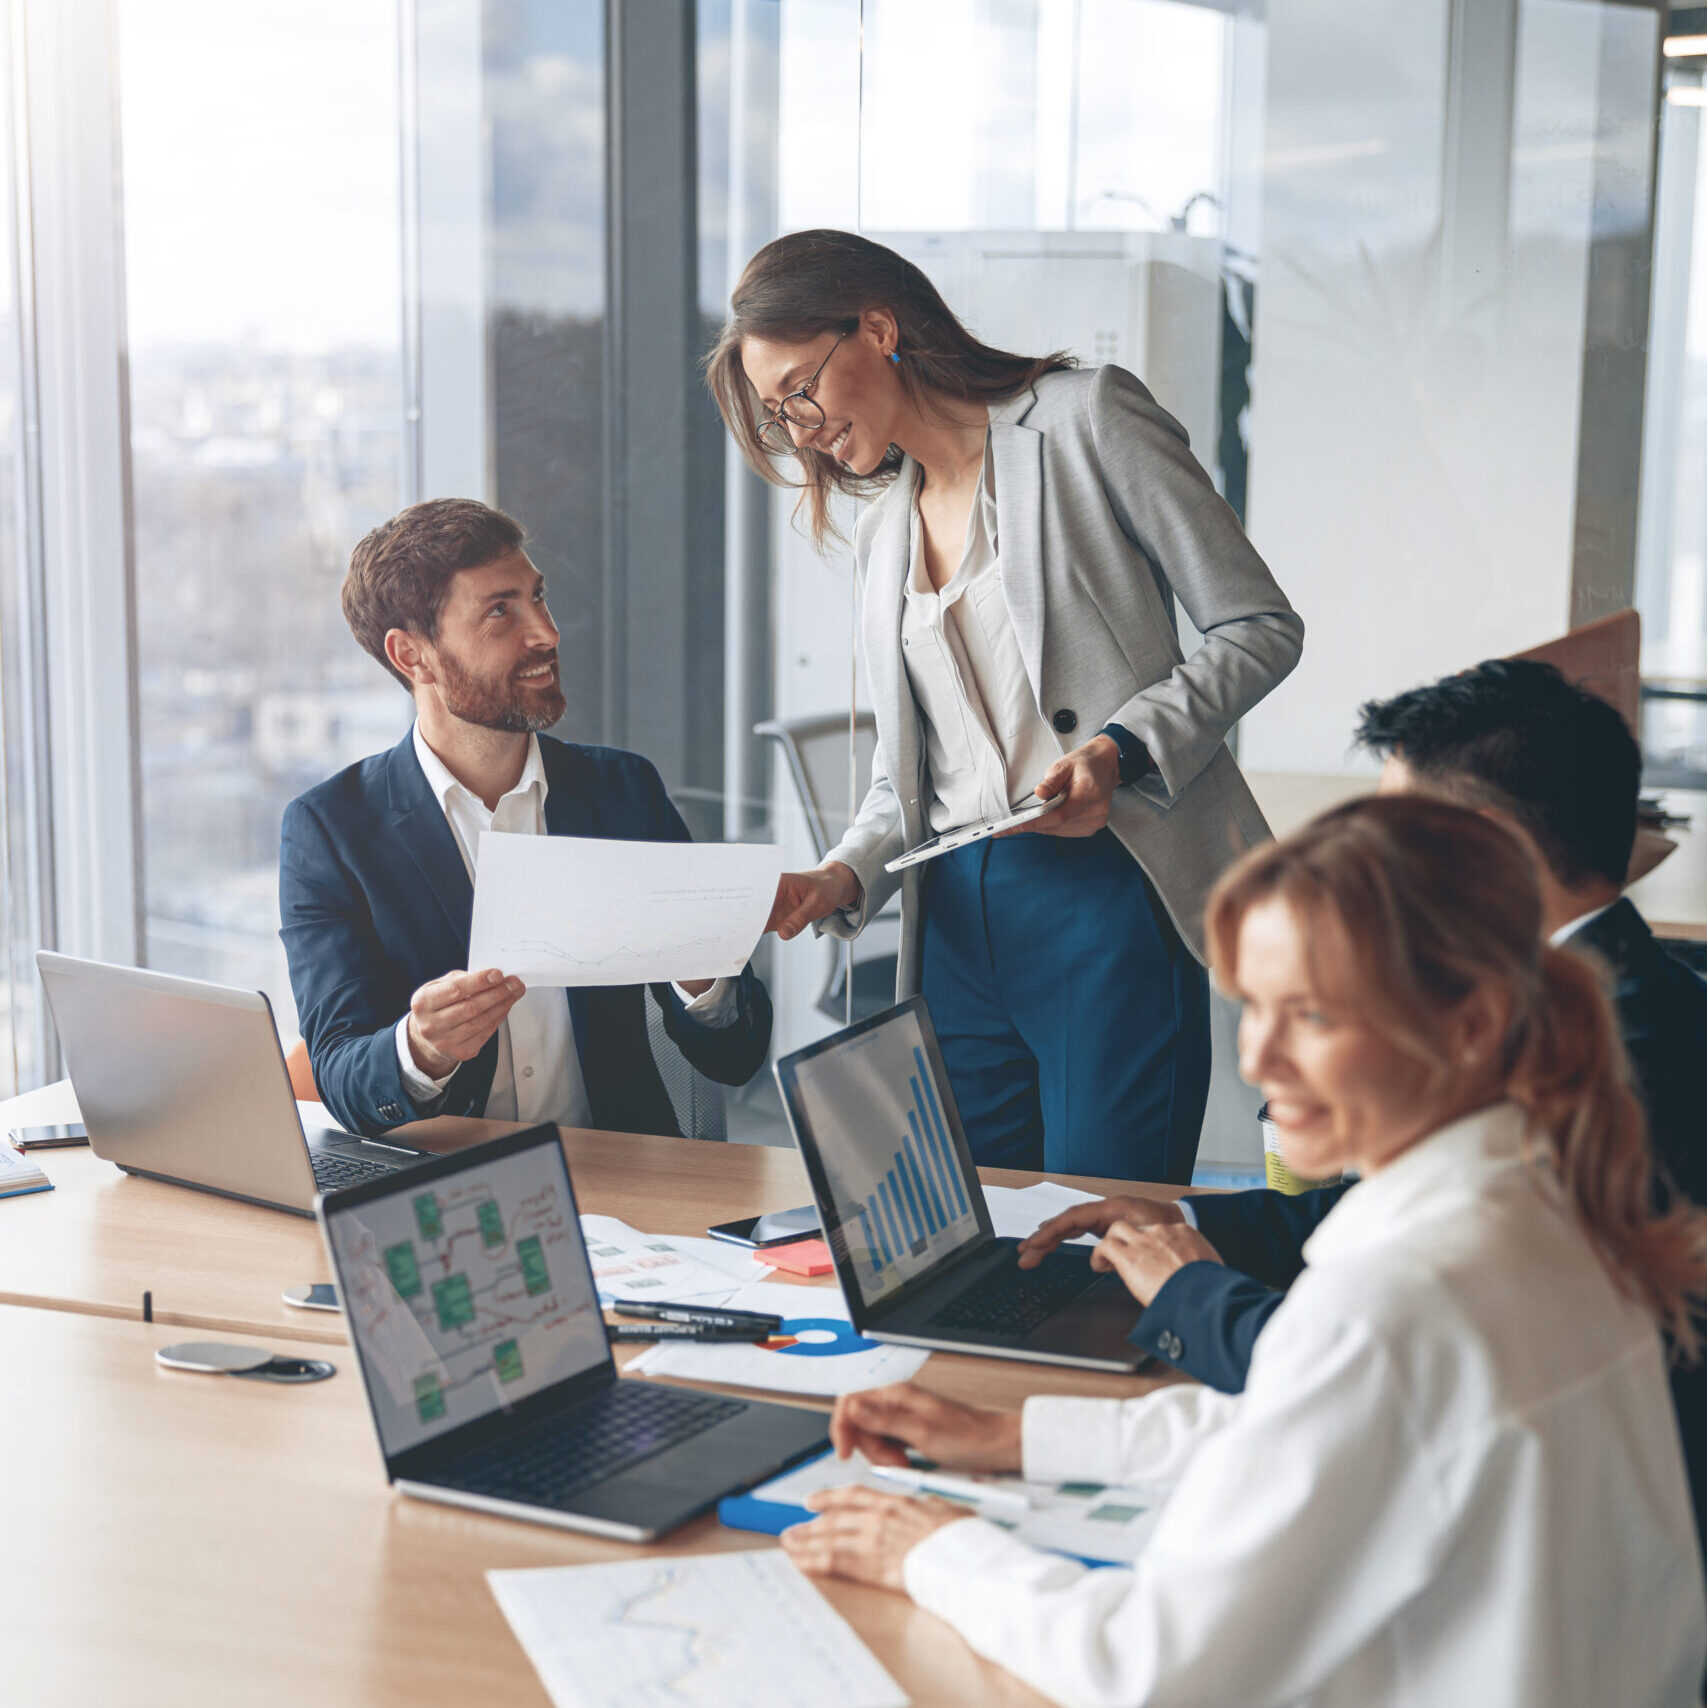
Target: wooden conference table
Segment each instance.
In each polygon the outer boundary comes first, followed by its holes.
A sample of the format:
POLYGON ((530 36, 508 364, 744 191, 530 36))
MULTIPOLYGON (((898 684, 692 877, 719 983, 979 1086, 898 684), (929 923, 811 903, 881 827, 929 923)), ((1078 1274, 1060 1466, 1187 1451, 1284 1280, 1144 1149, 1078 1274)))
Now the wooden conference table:
MULTIPOLYGON (((385 1483, 364 1398, 337 1316, 290 1311, 278 1295, 293 1283, 330 1278, 316 1225, 304 1220, 124 1175, 83 1151, 38 1152, 56 1190, 0 1203, 0 1583, 6 1584, 7 1700, 34 1705, 96 1701, 382 1704, 544 1703, 544 1693, 483 1581, 486 1569, 632 1558, 642 1549, 393 1497, 385 1483), (257 1339, 278 1352, 332 1358, 340 1373, 325 1383, 296 1387, 163 1371, 152 1360, 157 1346, 202 1332, 257 1339), (143 1290, 152 1293, 154 1322, 141 1321, 143 1290)), ((810 1195, 791 1151, 563 1130, 581 1209, 616 1216, 648 1231, 697 1235, 711 1222, 800 1202, 810 1195)), ((821 1586, 917 1704, 1032 1704, 1041 1700, 902 1597, 829 1581, 821 1586)), ((919 1378, 942 1393, 1011 1408, 1035 1391, 1131 1395, 1153 1383, 939 1353, 919 1378)), ((654 1545, 665 1555, 772 1546, 767 1538, 726 1530, 707 1517, 654 1545)), ((432 1124, 435 1148, 452 1148, 512 1127, 473 1121, 432 1124)), ((1038 1175, 990 1169, 990 1184, 1025 1186, 1038 1175)), ((1094 1192, 1130 1184, 1060 1177, 1094 1192)))

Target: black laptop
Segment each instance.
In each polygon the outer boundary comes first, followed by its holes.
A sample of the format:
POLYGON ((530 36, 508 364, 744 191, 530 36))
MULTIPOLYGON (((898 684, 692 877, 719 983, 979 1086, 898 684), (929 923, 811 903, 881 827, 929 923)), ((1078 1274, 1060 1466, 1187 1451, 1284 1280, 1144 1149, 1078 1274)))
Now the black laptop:
POLYGON ((557 1128, 541 1125, 324 1197, 317 1206, 389 1478, 401 1491, 418 1497, 631 1541, 648 1541, 712 1506, 721 1496, 769 1477, 827 1446, 826 1417, 819 1412, 619 1378, 611 1353, 557 1128))
POLYGON ((996 1237, 923 998, 916 997, 779 1060, 775 1069, 788 1119, 806 1167, 853 1324, 858 1332, 875 1340, 1124 1372, 1148 1360, 1128 1339, 1141 1310, 1116 1274, 1092 1271, 1087 1246, 1062 1246, 1030 1271, 1018 1268, 1015 1240, 996 1237))

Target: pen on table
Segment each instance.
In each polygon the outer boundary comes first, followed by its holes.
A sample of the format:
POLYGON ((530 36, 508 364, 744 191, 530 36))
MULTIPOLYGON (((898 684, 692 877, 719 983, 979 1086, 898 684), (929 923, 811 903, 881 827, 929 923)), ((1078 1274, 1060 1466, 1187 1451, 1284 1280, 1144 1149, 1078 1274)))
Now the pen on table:
POLYGON ((708 1325, 700 1323, 648 1322, 606 1324, 608 1339, 613 1342, 672 1341, 714 1343, 750 1343, 764 1337, 766 1332, 744 1324, 733 1327, 708 1325))
POLYGON ((734 1329, 751 1329, 755 1336, 779 1331, 783 1321, 779 1315, 713 1307, 624 1300, 612 1301, 611 1309, 626 1315, 680 1324, 696 1324, 734 1329))
POLYGON ((871 1475, 915 1493, 938 1495, 957 1502, 1017 1512, 1029 1511, 1032 1503, 1023 1490, 991 1484, 941 1471, 924 1471, 907 1467, 882 1465, 870 1467, 871 1475))

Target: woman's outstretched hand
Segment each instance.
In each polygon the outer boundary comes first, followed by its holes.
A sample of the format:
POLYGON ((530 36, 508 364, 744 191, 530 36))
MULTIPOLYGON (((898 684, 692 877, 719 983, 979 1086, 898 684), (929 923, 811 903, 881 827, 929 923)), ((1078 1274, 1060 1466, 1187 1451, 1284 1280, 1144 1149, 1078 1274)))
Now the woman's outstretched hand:
POLYGON ((821 1514, 815 1521, 784 1530, 781 1543, 795 1564, 809 1573, 837 1576, 897 1591, 904 1591, 904 1561, 912 1549, 941 1527, 972 1515, 965 1509, 937 1499, 914 1499, 855 1486, 817 1491, 807 1497, 807 1504, 821 1514))
POLYGON ((909 1446, 944 1467, 983 1472, 1017 1472, 1021 1467, 1021 1415, 955 1403, 908 1382, 841 1396, 836 1403, 830 1425, 831 1440, 842 1459, 858 1449, 873 1464, 906 1465, 909 1446))
POLYGON ((857 902, 861 884, 852 869, 840 862, 831 862, 828 866, 810 871, 782 874, 766 931, 775 931, 781 941, 790 940, 811 924, 857 902))

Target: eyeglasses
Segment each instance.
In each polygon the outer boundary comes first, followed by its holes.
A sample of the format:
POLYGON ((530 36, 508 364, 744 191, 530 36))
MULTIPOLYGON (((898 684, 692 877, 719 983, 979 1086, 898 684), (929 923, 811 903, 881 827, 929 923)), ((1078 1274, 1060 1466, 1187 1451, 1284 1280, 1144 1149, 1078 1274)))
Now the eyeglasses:
POLYGON ((799 388, 782 399, 775 412, 757 424, 759 441, 771 452, 790 452, 796 449, 790 426, 811 433, 823 426, 827 417, 812 395, 819 378, 828 362, 849 334, 845 332, 840 335, 816 370, 799 388))

